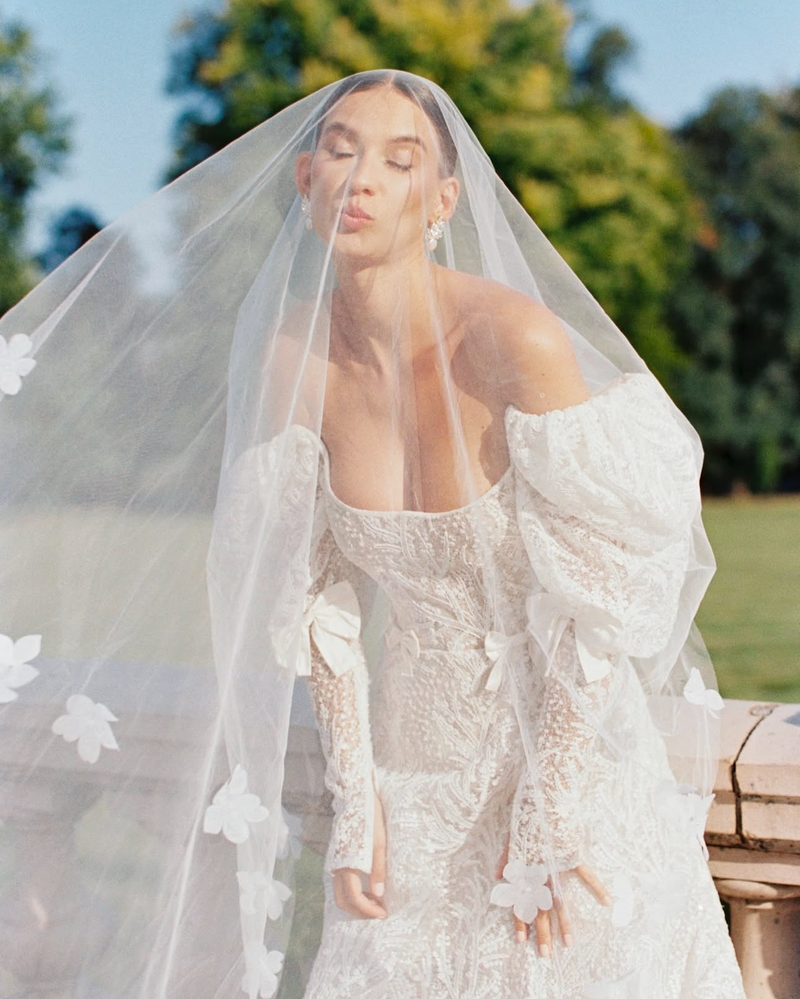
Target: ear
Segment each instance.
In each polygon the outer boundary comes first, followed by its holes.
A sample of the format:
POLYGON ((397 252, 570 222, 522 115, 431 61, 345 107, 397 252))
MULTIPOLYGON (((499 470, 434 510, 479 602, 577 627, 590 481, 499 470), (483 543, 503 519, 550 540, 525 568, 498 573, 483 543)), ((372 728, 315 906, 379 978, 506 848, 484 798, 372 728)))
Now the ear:
POLYGON ((310 191, 312 153, 307 150, 298 154, 295 163, 295 181, 300 194, 308 196, 310 191))
POLYGON ((450 177, 444 182, 440 191, 439 206, 439 210, 442 220, 447 221, 454 214, 460 189, 460 185, 458 179, 454 177, 450 177))

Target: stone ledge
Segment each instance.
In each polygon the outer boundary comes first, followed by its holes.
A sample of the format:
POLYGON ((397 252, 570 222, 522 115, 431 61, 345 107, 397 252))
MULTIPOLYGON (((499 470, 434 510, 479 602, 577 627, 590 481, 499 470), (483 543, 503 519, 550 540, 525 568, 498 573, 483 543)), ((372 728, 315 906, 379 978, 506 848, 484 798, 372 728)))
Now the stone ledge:
POLYGON ((716 796, 709 813, 705 837, 709 849, 711 873, 717 877, 764 881, 777 884, 800 885, 800 705, 727 699, 722 716, 721 749, 715 788, 716 796), (752 872, 745 871, 752 864, 752 872))

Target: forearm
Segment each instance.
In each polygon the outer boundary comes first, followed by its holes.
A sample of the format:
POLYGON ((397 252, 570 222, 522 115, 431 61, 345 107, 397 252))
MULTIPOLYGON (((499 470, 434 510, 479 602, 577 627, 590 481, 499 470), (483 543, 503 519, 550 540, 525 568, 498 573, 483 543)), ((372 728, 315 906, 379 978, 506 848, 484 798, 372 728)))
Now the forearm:
POLYGON ((363 656, 359 655, 355 666, 337 678, 312 644, 312 664, 309 688, 324 755, 327 761, 325 783, 333 795, 335 814, 330 846, 326 860, 326 869, 331 871, 341 867, 353 867, 367 872, 371 871, 374 813, 373 766, 368 711, 368 678, 363 656))
POLYGON ((516 791, 512 812, 509 860, 521 859, 528 865, 542 863, 567 870, 578 862, 583 836, 585 799, 584 795, 585 779, 595 738, 608 701, 615 674, 613 670, 601 679, 586 683, 583 677, 575 641, 574 624, 570 623, 563 633, 549 674, 545 679, 541 703, 535 707, 537 717, 527 727, 536 736, 516 791))
POLYGON ((311 566, 312 581, 307 596, 307 611, 309 674, 309 691, 326 762, 325 785, 332 792, 335 815, 326 863, 329 872, 341 867, 352 867, 370 873, 372 861, 374 810, 373 770, 368 697, 369 678, 360 631, 360 609, 355 591, 359 583, 358 570, 341 552, 330 529, 325 529, 315 546, 311 566), (352 588, 348 596, 340 593, 338 599, 346 601, 346 608, 331 602, 333 594, 348 582, 352 588), (317 618, 313 609, 321 594, 324 601, 317 618))

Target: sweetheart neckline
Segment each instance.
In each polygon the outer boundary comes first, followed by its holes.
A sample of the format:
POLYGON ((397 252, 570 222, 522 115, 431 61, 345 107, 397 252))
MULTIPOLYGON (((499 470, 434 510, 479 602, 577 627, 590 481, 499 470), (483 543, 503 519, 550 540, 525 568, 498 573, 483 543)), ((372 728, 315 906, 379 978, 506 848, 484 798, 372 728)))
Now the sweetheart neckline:
MULTIPOLYGON (((314 433, 308 428, 307 428, 319 446, 323 455, 325 468, 323 483, 326 493, 333 503, 346 511, 364 516, 389 517, 401 516, 439 518, 464 514, 492 496, 511 475, 514 465, 513 457, 500 478, 483 493, 465 505, 445 511, 402 510, 374 510, 356 507, 346 503, 337 496, 332 487, 330 477, 331 460, 327 446, 320 435, 314 433)), ((579 410, 601 397, 611 394, 615 389, 632 381, 645 380, 649 373, 641 372, 623 372, 591 394, 586 400, 564 407, 548 410, 538 414, 524 412, 512 403, 506 405, 504 413, 504 422, 507 434, 509 421, 513 422, 522 418, 531 422, 536 427, 543 425, 550 419, 569 419, 574 415, 574 411, 579 410)))
POLYGON ((356 507, 351 505, 340 499, 333 489, 330 478, 330 454, 322 438, 318 438, 324 460, 323 484, 329 498, 337 505, 349 512, 365 516, 391 517, 402 516, 438 518, 466 513, 498 491, 503 484, 510 476, 514 466, 511 461, 501 476, 487 489, 468 503, 459 507, 441 511, 433 511, 402 509, 398 510, 378 510, 356 507))

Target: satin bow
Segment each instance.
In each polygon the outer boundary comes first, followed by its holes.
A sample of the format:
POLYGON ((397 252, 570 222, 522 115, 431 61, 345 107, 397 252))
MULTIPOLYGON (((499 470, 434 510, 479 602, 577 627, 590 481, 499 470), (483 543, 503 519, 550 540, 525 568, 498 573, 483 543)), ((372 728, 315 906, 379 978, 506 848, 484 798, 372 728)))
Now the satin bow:
POLYGON ((587 683, 602 678, 611 671, 611 663, 603 653, 623 651, 620 645, 622 623, 609 612, 597 607, 573 607, 549 592, 543 591, 529 595, 526 604, 528 619, 528 630, 533 634, 549 661, 545 676, 550 673, 554 657, 563 633, 572 618, 575 622, 575 636, 577 652, 587 683))
POLYGON ((302 618, 302 632, 296 672, 300 676, 311 676, 311 649, 310 642, 312 638, 322 657, 336 676, 340 676, 356 664, 356 654, 349 642, 360 634, 361 623, 360 608, 355 590, 347 579, 326 587, 315 596, 306 609, 302 618))
POLYGON ((509 656, 514 649, 525 645, 527 638, 525 630, 509 636, 502 632, 490 631, 485 636, 484 645, 487 656, 494 664, 485 684, 485 689, 489 691, 495 691, 499 689, 509 656))
POLYGON ((391 649, 395 649, 399 647, 405 653, 412 658, 418 658, 420 650, 419 640, 414 629, 409 629, 401 630, 397 625, 392 623, 386 633, 386 644, 391 649))

